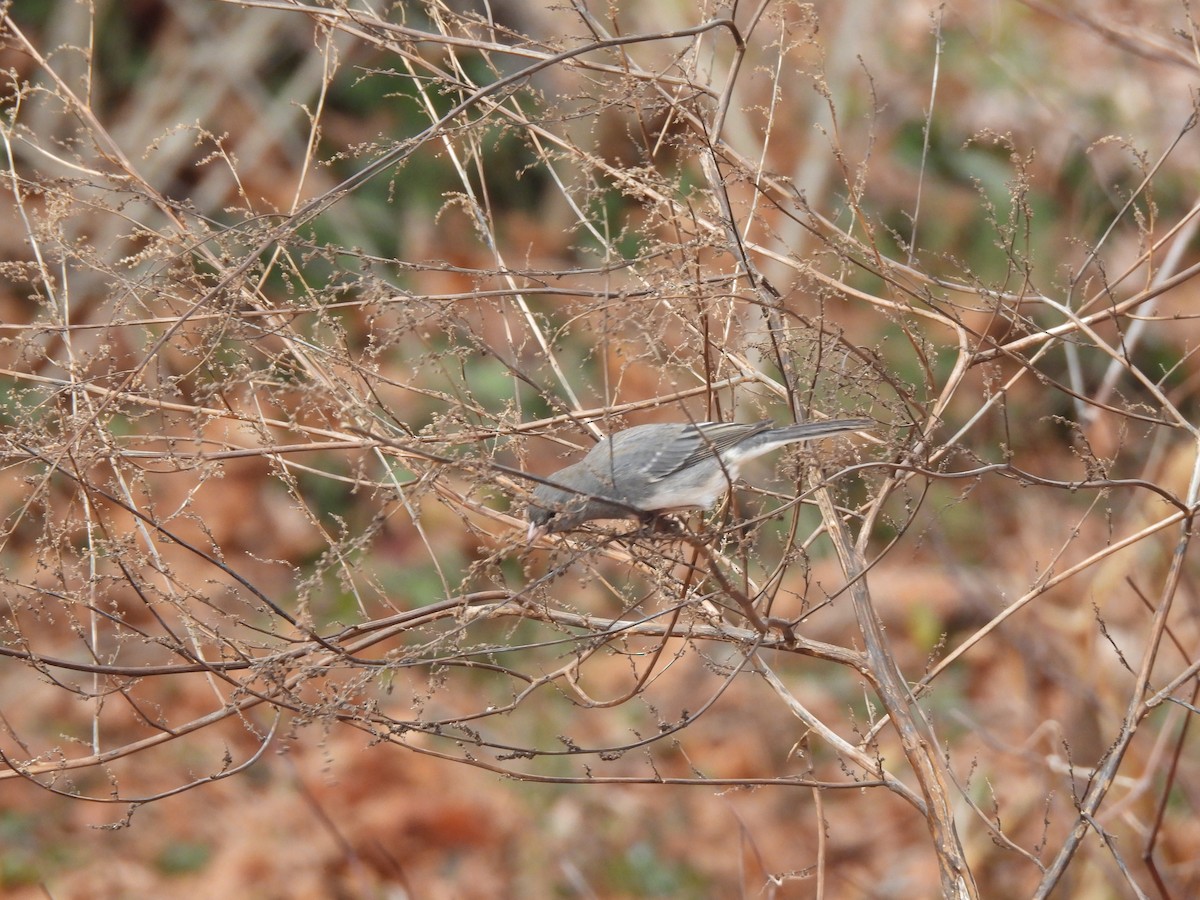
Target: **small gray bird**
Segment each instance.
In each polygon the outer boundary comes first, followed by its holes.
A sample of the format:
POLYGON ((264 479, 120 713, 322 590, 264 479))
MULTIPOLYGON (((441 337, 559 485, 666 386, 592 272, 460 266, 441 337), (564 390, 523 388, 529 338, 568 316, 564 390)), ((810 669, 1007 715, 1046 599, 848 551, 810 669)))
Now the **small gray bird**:
POLYGON ((636 517, 646 521, 667 510, 711 507, 738 478, 742 464, 784 445, 871 427, 873 420, 859 418, 776 426, 770 420, 752 424, 726 423, 651 424, 633 427, 599 441, 582 460, 560 470, 537 486, 526 514, 530 522, 528 536, 530 542, 547 533, 570 530, 589 520, 636 517))

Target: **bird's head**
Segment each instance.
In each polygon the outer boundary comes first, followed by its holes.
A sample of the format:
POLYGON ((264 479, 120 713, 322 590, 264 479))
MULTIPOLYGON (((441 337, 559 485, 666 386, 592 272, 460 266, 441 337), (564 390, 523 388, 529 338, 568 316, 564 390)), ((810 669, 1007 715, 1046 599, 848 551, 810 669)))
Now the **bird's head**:
POLYGON ((533 498, 526 510, 526 516, 529 520, 528 539, 530 543, 546 534, 572 530, 588 519, 586 508, 588 500, 587 496, 543 483, 538 485, 533 494, 533 498))

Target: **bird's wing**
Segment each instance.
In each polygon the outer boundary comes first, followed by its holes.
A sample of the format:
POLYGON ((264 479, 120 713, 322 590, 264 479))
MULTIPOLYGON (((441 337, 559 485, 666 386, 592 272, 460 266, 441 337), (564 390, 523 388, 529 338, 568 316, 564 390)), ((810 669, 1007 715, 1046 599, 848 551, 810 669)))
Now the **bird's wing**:
POLYGON ((653 481, 660 480, 710 458, 715 454, 720 455, 733 446, 751 436, 772 428, 771 421, 750 424, 706 422, 683 426, 673 438, 664 442, 650 467, 649 478, 653 481))

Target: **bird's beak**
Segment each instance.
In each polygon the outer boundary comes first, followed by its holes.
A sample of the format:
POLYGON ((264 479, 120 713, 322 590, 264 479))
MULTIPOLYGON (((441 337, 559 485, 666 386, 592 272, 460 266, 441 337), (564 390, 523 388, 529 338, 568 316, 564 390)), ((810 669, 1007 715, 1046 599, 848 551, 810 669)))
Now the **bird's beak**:
POLYGON ((548 528, 544 525, 538 525, 534 522, 530 522, 527 533, 527 543, 532 544, 540 538, 544 536, 548 533, 548 528))

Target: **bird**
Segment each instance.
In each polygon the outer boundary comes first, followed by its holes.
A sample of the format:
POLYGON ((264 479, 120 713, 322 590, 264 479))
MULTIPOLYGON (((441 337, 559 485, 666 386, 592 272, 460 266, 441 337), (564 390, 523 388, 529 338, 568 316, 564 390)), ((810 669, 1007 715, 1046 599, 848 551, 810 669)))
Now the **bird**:
POLYGON ((665 511, 712 507, 738 478, 743 464, 784 445, 846 432, 868 429, 875 423, 863 417, 777 426, 770 419, 754 423, 709 422, 641 425, 625 429, 602 439, 579 461, 540 481, 526 510, 529 543, 549 533, 572 530, 589 521, 599 519, 638 518, 647 523, 665 511))

